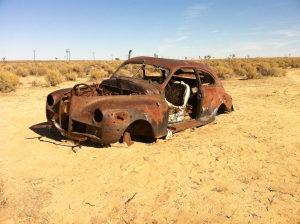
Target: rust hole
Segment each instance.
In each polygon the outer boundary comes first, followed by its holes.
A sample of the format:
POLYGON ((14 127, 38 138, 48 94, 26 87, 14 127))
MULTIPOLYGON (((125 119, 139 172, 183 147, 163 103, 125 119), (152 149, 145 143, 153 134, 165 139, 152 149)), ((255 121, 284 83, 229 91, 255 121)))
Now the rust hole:
POLYGON ((117 117, 118 120, 122 120, 123 122, 124 119, 125 118, 119 115, 117 117))

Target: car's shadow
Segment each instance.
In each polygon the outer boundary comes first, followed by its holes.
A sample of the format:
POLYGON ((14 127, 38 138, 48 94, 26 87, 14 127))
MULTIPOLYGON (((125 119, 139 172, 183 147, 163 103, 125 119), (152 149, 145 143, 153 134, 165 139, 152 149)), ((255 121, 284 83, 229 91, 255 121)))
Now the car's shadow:
POLYGON ((50 123, 44 122, 42 123, 36 124, 29 127, 29 129, 39 135, 39 137, 30 137, 25 139, 36 139, 42 142, 48 143, 60 146, 71 148, 73 152, 77 153, 77 150, 83 146, 85 147, 102 148, 106 148, 111 146, 107 145, 96 143, 89 141, 85 141, 78 144, 78 142, 69 140, 61 135, 61 133, 54 127, 50 128, 37 128, 37 126, 49 125, 48 124, 50 123), (74 145, 67 144, 67 141, 70 141, 74 143, 74 145))
MULTIPOLYGON (((55 127, 49 128, 41 128, 41 126, 47 126, 50 123, 45 122, 37 124, 36 124, 29 127, 29 129, 39 135, 38 137, 33 137, 25 138, 29 140, 36 139, 42 142, 48 143, 60 146, 67 147, 72 149, 72 151, 76 153, 79 148, 84 147, 103 148, 112 147, 108 144, 105 144, 95 143, 91 141, 86 141, 82 142, 81 141, 79 145, 76 141, 69 140, 61 135, 61 134, 55 127), (67 141, 70 141, 74 143, 74 145, 67 144, 67 141), (36 127, 40 126, 39 128, 36 127)), ((133 136, 132 139, 135 142, 141 142, 147 144, 151 144, 156 142, 156 139, 154 138, 147 137, 133 136)))

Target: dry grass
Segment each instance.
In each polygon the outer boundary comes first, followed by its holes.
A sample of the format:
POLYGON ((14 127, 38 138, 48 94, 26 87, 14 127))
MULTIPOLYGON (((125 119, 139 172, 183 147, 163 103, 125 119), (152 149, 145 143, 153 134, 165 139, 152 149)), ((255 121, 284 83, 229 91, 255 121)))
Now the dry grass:
POLYGON ((48 73, 47 74, 45 77, 45 81, 51 86, 55 86, 65 81, 65 77, 57 70, 53 70, 48 73))
POLYGON ((292 68, 296 68, 300 67, 300 58, 240 58, 237 59, 224 59, 202 60, 194 60, 197 62, 207 65, 213 69, 221 78, 229 78, 236 75, 242 77, 249 79, 255 79, 262 78, 265 76, 273 76, 278 77, 286 75, 286 69, 292 68), (234 72, 230 75, 229 69, 232 69, 234 72))
MULTIPOLYGON (((70 61, 72 62, 64 61, 53 61, 23 62, 25 61, 17 62, 10 62, 8 61, 0 65, 0 71, 7 71, 21 77, 32 75, 33 76, 44 76, 49 85, 56 85, 66 80, 71 80, 76 81, 78 77, 88 77, 94 81, 99 81, 110 76, 124 61, 70 61)), ((283 76, 286 74, 287 69, 300 67, 300 58, 238 58, 234 59, 222 59, 200 60, 192 60, 209 66, 217 73, 220 78, 225 79, 237 76, 242 78, 251 79, 255 79, 272 76, 278 77, 283 76)), ((39 86, 39 83, 33 83, 33 86, 39 86)))
POLYGON ((76 81, 78 76, 78 73, 74 72, 68 72, 70 73, 65 73, 64 75, 66 79, 67 80, 72 81, 76 81))
POLYGON ((102 69, 100 70, 93 70, 91 73, 91 75, 90 80, 93 81, 99 81, 106 77, 107 72, 106 72, 102 69))
POLYGON ((37 79, 36 79, 32 81, 31 84, 32 87, 36 87, 45 86, 45 84, 41 81, 37 79))
POLYGON ((29 75, 29 72, 27 68, 21 68, 23 67, 19 68, 15 71, 15 74, 21 77, 25 77, 29 75))
POLYGON ((4 184, 2 180, 0 178, 0 208, 1 208, 6 204, 7 200, 7 199, 4 195, 4 184))
POLYGON ((226 67, 221 65, 217 65, 219 66, 214 67, 214 70, 218 75, 221 79, 224 79, 232 76, 234 72, 233 72, 232 68, 226 67))
POLYGON ((15 91, 17 87, 19 84, 20 77, 13 73, 8 71, 0 71, 0 92, 8 92, 15 91))

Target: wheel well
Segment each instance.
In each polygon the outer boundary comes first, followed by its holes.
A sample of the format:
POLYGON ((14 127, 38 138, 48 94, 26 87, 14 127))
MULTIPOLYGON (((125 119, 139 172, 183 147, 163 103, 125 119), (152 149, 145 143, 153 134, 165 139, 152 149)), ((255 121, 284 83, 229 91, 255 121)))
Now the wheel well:
POLYGON ((219 107, 217 113, 218 114, 223 114, 229 111, 228 110, 228 109, 224 103, 222 103, 219 107))
POLYGON ((131 135, 136 136, 143 136, 154 137, 154 133, 151 125, 148 121, 142 120, 137 120, 135 121, 129 125, 125 132, 129 132, 131 135))

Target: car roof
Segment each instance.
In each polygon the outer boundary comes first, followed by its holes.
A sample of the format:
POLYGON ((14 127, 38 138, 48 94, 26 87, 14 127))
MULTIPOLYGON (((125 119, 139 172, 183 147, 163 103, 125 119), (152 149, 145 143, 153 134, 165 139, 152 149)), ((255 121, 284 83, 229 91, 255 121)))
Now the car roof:
POLYGON ((214 75, 216 75, 215 74, 212 69, 211 69, 207 66, 203 64, 190 61, 173 59, 160 58, 143 56, 138 56, 140 57, 136 57, 129 59, 123 63, 142 63, 145 59, 146 63, 147 63, 169 68, 173 71, 175 71, 180 68, 183 67, 195 68, 196 69, 204 70, 208 71, 214 75))

